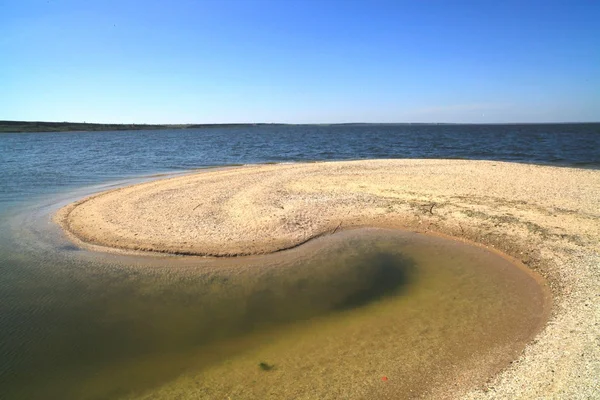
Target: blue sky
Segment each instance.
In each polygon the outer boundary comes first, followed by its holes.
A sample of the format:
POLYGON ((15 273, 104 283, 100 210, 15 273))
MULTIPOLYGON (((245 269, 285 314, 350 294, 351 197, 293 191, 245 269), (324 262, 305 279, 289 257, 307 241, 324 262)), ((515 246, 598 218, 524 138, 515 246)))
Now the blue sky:
POLYGON ((132 123, 196 123, 253 122, 324 123, 347 122, 537 122, 600 121, 600 1, 375 1, 276 0, 166 1, 64 1, 0 0, 0 119, 132 123))

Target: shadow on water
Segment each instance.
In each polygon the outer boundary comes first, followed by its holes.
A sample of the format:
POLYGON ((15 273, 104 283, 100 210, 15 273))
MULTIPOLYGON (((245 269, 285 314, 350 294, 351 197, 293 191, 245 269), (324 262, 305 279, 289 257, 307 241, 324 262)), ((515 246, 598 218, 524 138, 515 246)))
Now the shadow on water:
POLYGON ((74 245, 65 245, 57 248, 57 250, 62 251, 79 251, 82 249, 74 245))
POLYGON ((353 292, 348 294, 341 302, 336 305, 335 309, 340 310, 352 309, 363 306, 387 296, 399 294, 401 290, 406 288, 414 278, 417 270, 415 264, 410 258, 400 255, 396 255, 380 252, 366 257, 358 262, 368 267, 357 271, 359 275, 356 281, 359 285, 353 292))
POLYGON ((235 318, 235 328, 228 331, 238 333, 246 333, 264 326, 296 321, 360 307, 388 296, 400 294, 402 290, 408 287, 416 275, 416 267, 411 259, 400 254, 393 254, 380 251, 374 251, 348 257, 341 256, 342 260, 331 265, 320 264, 322 268, 333 272, 325 275, 313 274, 309 277, 300 277, 271 286, 271 279, 266 279, 267 287, 262 285, 244 299, 235 299, 244 314, 243 318, 235 318))
MULTIPOLYGON (((283 267, 267 268, 260 274, 256 273, 262 262, 254 260, 249 272, 234 274, 227 270, 208 273, 192 268, 188 274, 170 266, 162 272, 153 272, 149 269, 111 268, 98 264, 54 270, 55 275, 38 282, 53 293, 53 301, 45 306, 46 312, 38 317, 23 320, 25 314, 14 315, 14 322, 43 333, 41 343, 32 338, 26 349, 9 369, 13 386, 5 388, 13 397, 42 398, 80 398, 99 399, 112 398, 149 389, 173 378, 190 368, 200 370, 252 348, 256 338, 269 337, 288 325, 366 306, 385 297, 399 294, 409 287, 416 274, 415 262, 403 255, 379 249, 373 241, 352 247, 335 245, 326 251, 320 251, 294 261, 284 261, 283 267), (85 293, 85 297, 73 302, 75 293, 85 293)), ((66 254, 72 254, 78 260, 74 246, 68 244, 59 249, 66 254)))

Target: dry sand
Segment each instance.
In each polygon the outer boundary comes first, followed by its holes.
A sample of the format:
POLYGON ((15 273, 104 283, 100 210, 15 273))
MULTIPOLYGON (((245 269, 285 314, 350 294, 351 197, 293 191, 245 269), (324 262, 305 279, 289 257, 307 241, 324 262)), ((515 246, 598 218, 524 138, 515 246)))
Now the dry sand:
POLYGON ((320 235, 355 226, 397 227, 423 232, 436 232, 474 241, 504 251, 545 276, 555 297, 553 315, 546 327, 526 349, 521 357, 485 386, 465 392, 463 397, 470 399, 539 399, 600 399, 600 225, 600 171, 484 161, 438 160, 369 160, 365 161, 250 166, 202 173, 141 184, 102 193, 62 208, 55 218, 77 243, 95 249, 118 249, 129 252, 146 251, 215 256, 230 256, 268 253, 294 247, 320 235))

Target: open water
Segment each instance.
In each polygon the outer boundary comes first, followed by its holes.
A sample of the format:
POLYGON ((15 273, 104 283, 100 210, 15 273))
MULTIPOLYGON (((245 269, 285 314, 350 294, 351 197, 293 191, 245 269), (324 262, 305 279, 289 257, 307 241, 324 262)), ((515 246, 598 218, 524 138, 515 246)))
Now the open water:
POLYGON ((177 130, 0 134, 0 202, 21 202, 39 194, 56 193, 65 189, 160 172, 171 172, 210 166, 272 162, 288 162, 380 158, 446 158, 494 160, 594 168, 600 168, 600 124, 488 125, 376 125, 336 125, 262 126, 238 128, 221 128, 177 130))

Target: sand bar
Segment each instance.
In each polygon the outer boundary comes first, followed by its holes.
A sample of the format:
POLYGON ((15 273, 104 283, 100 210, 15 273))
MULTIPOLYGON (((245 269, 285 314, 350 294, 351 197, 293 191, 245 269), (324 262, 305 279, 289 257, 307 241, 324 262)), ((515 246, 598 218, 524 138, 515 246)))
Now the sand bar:
POLYGON ((518 360, 486 386, 465 393, 464 398, 600 398, 600 272, 600 171, 484 161, 438 160, 370 160, 364 161, 250 166, 202 173, 141 184, 101 193, 63 208, 55 217, 76 243, 96 249, 116 249, 129 252, 147 251, 210 256, 233 256, 268 253, 294 247, 318 236, 357 226, 397 227, 423 232, 436 232, 466 239, 499 249, 546 276, 556 299, 553 315, 548 325, 518 360))

